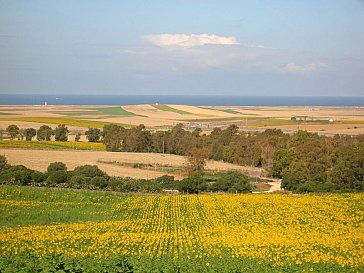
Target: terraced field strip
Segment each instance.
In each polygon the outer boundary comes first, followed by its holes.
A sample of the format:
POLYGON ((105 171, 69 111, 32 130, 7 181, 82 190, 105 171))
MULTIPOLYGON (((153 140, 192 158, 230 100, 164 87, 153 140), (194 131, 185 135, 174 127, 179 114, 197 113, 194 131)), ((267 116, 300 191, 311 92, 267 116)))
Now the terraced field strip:
POLYGON ((149 104, 153 107, 159 110, 164 111, 172 112, 177 113, 183 115, 191 115, 192 113, 185 111, 177 109, 174 108, 164 104, 149 104))
MULTIPOLYGON (((105 126, 105 125, 114 124, 110 122, 106 122, 91 120, 81 119, 62 117, 18 117, 16 118, 0 118, 0 122, 3 121, 12 121, 33 122, 47 124, 64 124, 70 126, 80 127, 91 128, 101 128, 105 126)), ((117 124, 124 127, 130 127, 130 125, 126 124, 117 124)))
POLYGON ((8 148, 29 149, 52 150, 81 150, 100 151, 104 151, 105 147, 103 143, 81 142, 67 142, 45 141, 28 141, 6 140, 0 140, 0 148, 8 148))
POLYGON ((104 115, 122 116, 135 116, 146 117, 146 116, 138 114, 136 114, 132 112, 126 110, 121 107, 108 107, 104 108, 98 108, 94 109, 96 110, 104 115))

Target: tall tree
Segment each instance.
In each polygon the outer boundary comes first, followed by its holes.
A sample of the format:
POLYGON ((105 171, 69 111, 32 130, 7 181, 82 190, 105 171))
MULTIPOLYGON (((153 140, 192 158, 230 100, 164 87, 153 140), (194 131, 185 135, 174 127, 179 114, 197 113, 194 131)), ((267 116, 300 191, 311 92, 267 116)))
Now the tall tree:
POLYGON ((109 124, 111 125, 105 125, 102 132, 103 140, 104 143, 107 151, 113 151, 111 152, 121 151, 125 137, 126 133, 126 129, 120 126, 113 124, 109 124))

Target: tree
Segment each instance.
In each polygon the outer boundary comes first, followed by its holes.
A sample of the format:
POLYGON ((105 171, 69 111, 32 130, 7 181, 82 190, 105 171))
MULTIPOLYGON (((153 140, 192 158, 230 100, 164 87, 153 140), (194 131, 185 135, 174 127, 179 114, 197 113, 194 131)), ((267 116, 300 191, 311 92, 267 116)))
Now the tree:
POLYGON ((151 150, 152 146, 152 139, 151 134, 146 128, 143 124, 141 124, 128 130, 127 131, 125 135, 125 140, 123 143, 123 150, 133 152, 148 152, 151 150))
POLYGON ((364 190, 364 143, 360 143, 349 147, 340 147, 337 152, 333 161, 333 168, 329 172, 328 179, 333 185, 337 190, 343 189, 364 190))
POLYGON ((85 132, 86 136, 90 143, 91 142, 99 142, 99 141, 101 137, 101 130, 97 128, 89 128, 88 131, 85 132))
POLYGON ((192 148, 189 153, 187 160, 187 170, 190 176, 193 175, 200 175, 204 172, 204 168, 206 164, 206 160, 208 157, 208 149, 196 148, 192 148))
POLYGON ((68 135, 69 131, 67 127, 63 124, 61 124, 57 126, 54 131, 55 139, 55 141, 67 141, 68 139, 68 135))
POLYGON ((54 163, 50 163, 47 169, 47 172, 52 173, 50 172, 61 171, 67 171, 67 167, 65 163, 61 162, 52 162, 54 163))
POLYGON ((46 125, 43 125, 38 129, 37 134, 37 140, 40 141, 50 141, 52 136, 53 135, 54 135, 52 128, 46 125))
POLYGON ((7 132, 11 139, 12 139, 16 138, 19 134, 20 130, 18 126, 16 125, 9 125, 6 130, 7 130, 7 132))
POLYGON ((295 148, 291 148, 289 149, 280 149, 275 152, 273 156, 273 166, 272 175, 273 177, 282 178, 284 171, 289 168, 290 163, 296 158, 295 148))
POLYGON ((104 143, 107 151, 113 151, 111 152, 121 151, 126 132, 125 128, 122 127, 114 124, 109 124, 111 125, 105 125, 102 132, 103 140, 104 143))
POLYGON ((34 136, 36 136, 36 130, 33 128, 28 128, 24 130, 24 133, 26 141, 31 141, 34 136))
POLYGON ((185 155, 188 150, 189 150, 191 142, 187 135, 191 134, 183 129, 183 124, 177 124, 176 126, 172 128, 172 129, 168 135, 168 139, 166 140, 166 144, 169 153, 180 155, 185 155))

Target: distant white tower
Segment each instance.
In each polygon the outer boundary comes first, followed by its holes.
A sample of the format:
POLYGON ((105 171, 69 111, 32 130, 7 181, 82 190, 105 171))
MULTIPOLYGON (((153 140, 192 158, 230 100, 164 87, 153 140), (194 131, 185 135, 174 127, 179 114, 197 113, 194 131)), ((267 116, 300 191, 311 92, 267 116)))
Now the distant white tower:
POLYGON ((44 106, 47 106, 47 101, 45 101, 44 104, 44 106))

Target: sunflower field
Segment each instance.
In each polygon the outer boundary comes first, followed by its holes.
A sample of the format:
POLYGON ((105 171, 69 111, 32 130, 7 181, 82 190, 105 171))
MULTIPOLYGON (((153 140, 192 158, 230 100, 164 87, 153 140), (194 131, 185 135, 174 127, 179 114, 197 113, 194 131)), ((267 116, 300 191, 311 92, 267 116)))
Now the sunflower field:
POLYGON ((0 272, 57 272, 364 272, 364 194, 303 195, 257 194, 150 195, 127 195, 98 192, 42 189, 10 186, 0 186, 0 272))

